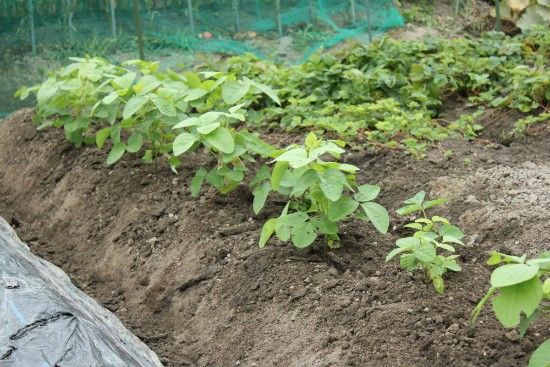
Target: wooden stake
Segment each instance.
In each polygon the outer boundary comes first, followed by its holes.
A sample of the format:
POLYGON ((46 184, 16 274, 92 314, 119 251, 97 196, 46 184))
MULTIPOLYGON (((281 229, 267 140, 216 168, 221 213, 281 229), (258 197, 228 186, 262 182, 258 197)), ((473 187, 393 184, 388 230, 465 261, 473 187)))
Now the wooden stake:
POLYGON ((195 28, 193 11, 193 7, 192 0, 187 0, 188 11, 189 19, 189 23, 190 29, 193 34, 195 33, 195 28))
POLYGON ((277 26, 279 37, 282 37, 283 35, 283 31, 281 15, 281 1, 279 0, 275 0, 276 14, 276 18, 277 26))
POLYGON ((144 51, 143 29, 142 26, 141 17, 139 11, 139 0, 133 0, 133 6, 134 20, 136 28, 136 34, 138 39, 138 43, 139 55, 140 59, 145 60, 144 51))
POLYGON ((33 0, 28 0, 28 5, 29 17, 31 33, 31 42, 32 54, 36 56, 36 37, 35 32, 34 15, 34 11, 33 0))
POLYGON ((369 42, 372 42, 373 38, 372 30, 371 15, 370 2, 369 0, 365 0, 364 2, 366 15, 367 25, 368 34, 369 42))
POLYGON ((497 31, 501 32, 502 30, 501 18, 500 11, 500 2, 499 0, 495 0, 496 20, 496 31, 497 31))
POLYGON ((239 4, 238 0, 233 0, 233 6, 235 25, 234 23, 235 31, 236 33, 240 33, 240 19, 239 8, 239 4))
POLYGON ((354 25, 356 24, 356 4, 355 0, 350 0, 350 8, 351 24, 354 25))
POLYGON ((111 21, 111 25, 113 39, 117 37, 116 28, 116 24, 115 5, 115 0, 110 0, 110 5, 111 21))

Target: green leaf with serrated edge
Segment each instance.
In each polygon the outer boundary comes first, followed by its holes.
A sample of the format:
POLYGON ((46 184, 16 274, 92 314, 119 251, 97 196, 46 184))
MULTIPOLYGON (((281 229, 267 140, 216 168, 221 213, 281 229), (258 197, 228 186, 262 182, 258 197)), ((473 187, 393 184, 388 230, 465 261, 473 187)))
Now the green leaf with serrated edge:
POLYGON ((374 200, 378 195, 380 191, 380 187, 375 185, 370 185, 366 184, 357 187, 358 192, 354 195, 355 199, 360 202, 364 202, 374 200))
POLYGON ((550 339, 545 340, 533 353, 530 358, 528 367, 550 367, 550 339))
POLYGON ((264 223, 260 236, 259 243, 259 247, 264 247, 275 231, 275 229, 277 222, 277 218, 272 218, 270 219, 264 223))
POLYGON ((279 161, 281 162, 276 162, 272 171, 271 180, 272 189, 274 190, 278 190, 279 188, 285 172, 288 168, 289 166, 288 162, 284 161, 279 161))
POLYGON ((194 144, 197 140, 196 136, 189 133, 182 133, 177 136, 174 140, 173 145, 173 152, 175 156, 178 156, 188 151, 194 144))
POLYGON ((315 133, 311 132, 306 136, 304 143, 304 144, 309 151, 318 147, 320 143, 320 142, 315 133))
POLYGON ((105 142, 110 135, 111 133, 111 127, 107 127, 100 130, 96 133, 96 144, 98 148, 103 148, 105 142))
POLYGON ((456 251, 454 247, 450 245, 443 243, 436 243, 436 246, 440 248, 444 249, 450 252, 454 252, 456 251))
POLYGON ((126 150, 131 153, 135 153, 139 151, 142 147, 143 143, 143 136, 139 133, 133 133, 129 138, 127 142, 127 145, 126 150))
POLYGON ((431 244, 423 242, 421 242, 419 246, 415 249, 414 254, 415 257, 420 261, 424 263, 429 263, 433 261, 434 261, 437 256, 436 250, 431 244))
POLYGON ((336 201, 329 204, 329 208, 327 216, 330 221, 337 222, 343 220, 347 217, 351 215, 355 212, 359 205, 359 203, 351 198, 346 196, 342 196, 336 201))
POLYGON ((250 88, 250 83, 248 83, 237 81, 233 81, 231 80, 224 83, 222 87, 222 97, 225 103, 229 105, 234 105, 239 101, 246 95, 250 88))
POLYGON ((400 266, 404 269, 408 271, 413 271, 417 268, 418 264, 416 257, 412 254, 402 254, 400 258, 400 266))
POLYGON ((521 283, 525 282, 533 278, 537 275, 539 268, 537 265, 518 264, 506 264, 494 270, 491 276, 491 286, 496 288, 500 288, 510 286, 521 283))
POLYGON ((218 150, 224 153, 228 154, 233 152, 235 148, 233 136, 229 130, 223 127, 218 127, 208 135, 204 135, 205 140, 211 145, 218 150))
POLYGON ((367 202, 361 204, 361 206, 376 229, 382 234, 386 234, 389 228, 389 215, 386 209, 381 205, 377 203, 373 202, 367 202))
POLYGON ((434 222, 444 223, 445 224, 449 224, 449 221, 445 218, 438 216, 432 216, 431 220, 434 222))
POLYGON ((263 184, 258 186, 253 192, 254 197, 253 202, 253 208, 254 212, 256 215, 261 211, 265 204, 267 198, 270 191, 270 185, 267 181, 263 184))
POLYGON ((252 180, 250 181, 249 186, 253 187, 257 185, 257 184, 269 179, 271 175, 271 172, 268 166, 264 165, 262 165, 252 180))
POLYGON ((400 208, 396 210, 396 213, 399 215, 404 216, 417 211, 421 211, 422 209, 422 207, 418 204, 412 204, 400 208))
POLYGON ((406 238, 401 238, 396 241, 396 246, 407 249, 413 249, 419 246, 420 245, 420 241, 418 238, 414 237, 404 237, 406 238))
POLYGON ((190 184, 191 192, 192 197, 197 197, 204 180, 205 176, 206 176, 207 172, 204 168, 200 168, 195 174, 190 184))
POLYGON ((308 221, 308 222, 301 223, 292 227, 291 230, 291 235, 292 241, 294 246, 298 248, 304 248, 309 246, 313 243, 317 236, 316 229, 314 225, 308 221))
POLYGON ((126 104, 123 113, 123 119, 126 119, 125 120, 130 118, 137 112, 148 102, 148 98, 145 96, 133 96, 126 104))
POLYGON ((458 228, 455 226, 449 224, 445 224, 441 226, 439 230, 439 234, 443 237, 450 237, 455 239, 458 240, 462 239, 464 237, 464 233, 458 228))
POLYGON ((504 287, 500 289, 500 295, 493 299, 493 309, 497 318, 504 327, 516 327, 520 322, 522 312, 528 317, 539 307, 543 294, 541 281, 536 277, 527 281, 510 286, 504 287))
POLYGON ((107 161, 107 165, 111 165, 118 161, 123 155, 126 149, 125 145, 121 143, 116 143, 118 144, 114 144, 108 156, 107 161))
POLYGON ((422 204, 425 198, 426 193, 424 191, 420 191, 411 198, 403 202, 406 204, 418 204, 418 205, 422 204))

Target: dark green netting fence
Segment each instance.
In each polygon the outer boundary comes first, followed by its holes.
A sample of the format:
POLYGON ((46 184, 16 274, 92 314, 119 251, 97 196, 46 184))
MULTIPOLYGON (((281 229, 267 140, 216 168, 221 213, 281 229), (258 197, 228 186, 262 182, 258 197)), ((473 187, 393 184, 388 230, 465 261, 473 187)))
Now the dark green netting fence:
POLYGON ((146 44, 151 47, 170 47, 207 52, 219 52, 237 54, 253 52, 260 56, 269 57, 269 46, 263 46, 261 41, 283 37, 299 31, 302 57, 307 57, 312 51, 322 46, 330 46, 350 38, 359 38, 367 40, 391 28, 403 25, 403 19, 391 0, 161 0, 0 0, 0 39, 4 47, 21 48, 42 47, 73 42, 95 42, 99 48, 111 38, 129 37, 130 41, 135 34, 134 4, 138 3, 146 44), (310 27, 308 32, 303 32, 306 25, 310 27))
MULTIPOLYGON (((67 57, 87 54, 113 59, 112 55, 119 54, 121 58, 136 58, 138 54, 137 21, 142 25, 146 59, 162 59, 162 51, 193 56, 197 53, 254 54, 259 57, 295 63, 302 62, 318 48, 329 47, 351 38, 366 42, 392 28, 403 26, 404 21, 392 0, 0 0, 0 57, 4 64, 16 64, 21 60, 25 60, 16 72, 8 71, 0 77, 10 85, 0 88, 0 99, 10 98, 19 86, 40 80, 29 71, 28 64, 35 63, 39 67, 40 79, 52 64, 66 62, 67 57), (27 60, 30 54, 38 54, 41 63, 27 60)), ((0 103, 0 112, 10 112, 22 106, 0 103)))

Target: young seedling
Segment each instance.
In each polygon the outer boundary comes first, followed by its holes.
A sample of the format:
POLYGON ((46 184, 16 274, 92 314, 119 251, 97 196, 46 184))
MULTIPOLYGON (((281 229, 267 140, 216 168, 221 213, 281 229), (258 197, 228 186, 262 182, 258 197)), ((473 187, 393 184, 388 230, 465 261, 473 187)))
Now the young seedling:
POLYGON ((399 254, 401 267, 405 270, 412 272, 419 269, 423 271, 428 279, 430 279, 437 292, 441 294, 444 290, 444 283, 443 276, 448 270, 460 272, 461 268, 457 261, 458 255, 454 254, 456 250, 454 244, 463 244, 461 241, 464 235, 460 229, 453 225, 445 218, 438 216, 427 217, 426 210, 444 203, 445 199, 424 200, 426 195, 424 191, 420 191, 413 197, 404 202, 405 206, 398 209, 397 213, 402 216, 414 213, 419 213, 420 217, 404 226, 416 230, 411 237, 402 238, 396 241, 397 248, 393 249, 386 257, 386 263, 399 254), (438 253, 440 250, 451 254, 446 256, 438 253))
MULTIPOLYGON (((492 307, 496 317, 505 328, 514 328, 519 326, 519 337, 523 338, 531 324, 536 321, 539 316, 548 317, 550 313, 550 252, 543 253, 538 258, 527 260, 526 255, 520 257, 507 255, 497 252, 493 252, 487 262, 488 265, 500 265, 491 273, 490 287, 487 293, 480 301, 472 313, 472 323, 476 320, 488 301, 492 299, 492 307)), ((550 340, 546 340, 531 356, 529 367, 547 367, 550 363, 550 340)))
POLYGON ((329 247, 334 247, 339 240, 339 223, 349 217, 355 217, 371 222, 378 231, 385 234, 389 226, 389 217, 385 207, 373 201, 379 195, 380 187, 373 185, 356 185, 356 173, 359 169, 353 165, 324 160, 325 157, 339 158, 344 151, 342 141, 326 141, 318 138, 314 133, 309 133, 303 146, 294 145, 274 153, 273 169, 270 175, 267 167, 261 169, 251 183, 254 188, 254 212, 260 213, 271 190, 288 197, 288 201, 279 217, 269 219, 263 226, 259 243, 260 247, 264 246, 274 233, 282 241, 291 240, 295 247, 302 248, 310 246, 319 235, 323 235, 329 247))

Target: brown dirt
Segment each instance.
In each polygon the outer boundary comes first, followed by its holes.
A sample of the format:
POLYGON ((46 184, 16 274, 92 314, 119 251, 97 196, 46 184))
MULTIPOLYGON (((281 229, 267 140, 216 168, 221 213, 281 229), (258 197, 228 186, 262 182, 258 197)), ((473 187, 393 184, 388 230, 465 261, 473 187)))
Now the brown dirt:
MULTIPOLYGON (((137 158, 127 158, 112 168, 105 165, 106 154, 94 148, 74 149, 64 139, 62 131, 52 130, 37 133, 31 124, 32 110, 23 110, 0 122, 0 214, 12 223, 34 252, 64 269, 76 284, 116 314, 126 326, 155 350, 167 366, 324 366, 526 366, 529 354, 550 334, 550 323, 539 320, 523 341, 514 340, 515 334, 503 329, 487 309, 476 325, 469 326, 469 313, 487 288, 490 270, 484 263, 488 251, 495 249, 531 254, 550 249, 550 129, 538 129, 527 140, 500 143, 499 134, 491 133, 474 142, 452 141, 430 151, 426 159, 419 162, 398 152, 355 152, 346 157, 364 170, 362 180, 382 185, 381 201, 393 212, 403 200, 422 188, 452 200, 438 212, 464 228, 469 246, 460 249, 463 271, 446 277, 447 292, 438 296, 420 274, 409 274, 399 269, 397 262, 385 263, 384 258, 399 235, 403 235, 402 221, 394 217, 392 234, 383 237, 358 221, 343 224, 343 247, 329 252, 318 246, 304 252, 274 241, 265 250, 256 246, 262 220, 280 210, 280 204, 272 202, 269 211, 257 218, 252 214, 250 193, 244 187, 224 198, 209 189, 197 200, 189 196, 187 184, 200 159, 189 160, 178 177, 163 165, 143 166, 137 158), (442 153, 451 148, 455 154, 447 160, 442 153)), ((514 116, 502 116, 500 126, 509 125, 514 116)))

